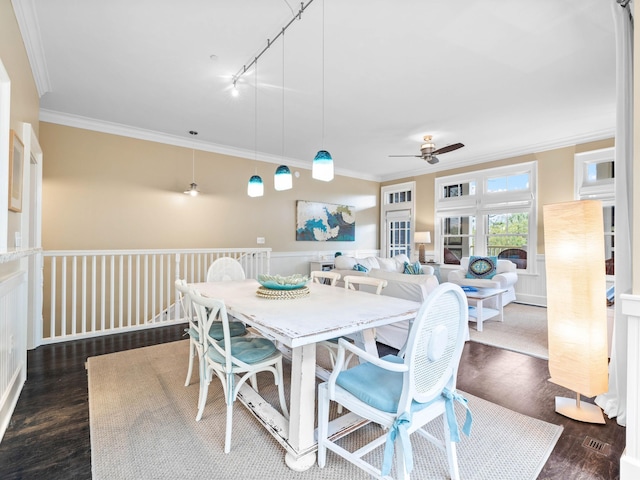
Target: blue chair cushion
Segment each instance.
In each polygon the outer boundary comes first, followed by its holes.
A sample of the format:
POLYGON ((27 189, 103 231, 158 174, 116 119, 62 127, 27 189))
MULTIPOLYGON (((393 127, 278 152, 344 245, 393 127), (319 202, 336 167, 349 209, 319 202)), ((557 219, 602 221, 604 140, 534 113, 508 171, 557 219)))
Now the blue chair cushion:
MULTIPOLYGON (((403 373, 389 371, 369 363, 364 363, 344 371, 339 374, 336 381, 338 385, 365 403, 379 410, 396 414, 402 391, 403 381, 403 373)), ((394 355, 386 355, 381 359, 394 363, 404 363, 403 359, 394 355)), ((418 411, 428 406, 432 402, 420 403, 413 401, 411 411, 418 411)))
POLYGON ((367 272, 370 270, 362 264, 356 263, 353 268, 353 270, 363 272, 367 272))
POLYGON ((424 273, 424 272, 419 261, 412 264, 408 262, 404 262, 404 274, 419 275, 425 274, 424 273))
MULTIPOLYGON (((277 350, 275 344, 271 341, 264 338, 248 337, 235 337, 231 339, 231 352, 232 356, 245 363, 252 364, 259 362, 271 356, 277 350)), ((207 352, 208 357, 214 361, 221 364, 225 362, 224 357, 211 346, 207 352)), ((224 349, 224 340, 217 342, 224 349)))
MULTIPOLYGON (((241 336, 246 333, 246 329, 245 325, 241 322, 229 322, 230 336, 232 337, 241 336)), ((211 326, 209 331, 209 335, 216 340, 222 340, 224 336, 223 331, 222 322, 214 322, 211 326)), ((199 332, 192 327, 185 330, 195 341, 199 342, 199 332)))
MULTIPOLYGON (((223 330, 223 326, 222 322, 215 321, 217 322, 213 322, 209 330, 209 335, 216 340, 222 340, 224 337, 223 330)), ((246 333, 246 329, 245 325, 241 322, 229 322, 230 337, 235 337, 244 335, 246 333)))

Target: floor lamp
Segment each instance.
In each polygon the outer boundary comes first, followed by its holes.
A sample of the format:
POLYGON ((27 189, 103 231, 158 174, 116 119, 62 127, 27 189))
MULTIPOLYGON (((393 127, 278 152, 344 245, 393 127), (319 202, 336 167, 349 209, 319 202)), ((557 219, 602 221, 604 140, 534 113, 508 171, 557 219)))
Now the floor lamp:
POLYGON ((576 392, 576 399, 556 397, 556 412, 579 421, 594 423, 605 423, 601 409, 596 405, 580 402, 580 395, 590 398, 608 391, 608 361, 604 232, 602 202, 595 200, 583 200, 544 206, 544 238, 545 252, 550 381, 576 392))

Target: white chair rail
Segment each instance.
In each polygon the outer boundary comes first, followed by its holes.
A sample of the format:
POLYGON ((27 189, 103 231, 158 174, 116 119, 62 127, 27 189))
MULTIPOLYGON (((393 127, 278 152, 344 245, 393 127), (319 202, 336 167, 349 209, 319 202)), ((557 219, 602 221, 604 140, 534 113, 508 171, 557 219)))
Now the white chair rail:
POLYGON ((156 327, 184 321, 180 309, 175 307, 176 301, 175 280, 179 278, 186 279, 188 283, 204 282, 211 263, 220 257, 230 257, 239 261, 248 278, 256 278, 260 274, 269 274, 271 248, 238 248, 234 249, 203 249, 43 251, 43 308, 42 343, 44 344, 156 327))

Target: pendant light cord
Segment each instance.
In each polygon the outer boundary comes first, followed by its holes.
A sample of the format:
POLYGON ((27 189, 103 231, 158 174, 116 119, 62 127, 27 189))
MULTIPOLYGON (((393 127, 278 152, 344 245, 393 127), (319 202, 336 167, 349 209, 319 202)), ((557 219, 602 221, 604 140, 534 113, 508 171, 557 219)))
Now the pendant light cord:
POLYGON ((285 34, 284 36, 285 31, 283 27, 282 34, 282 144, 281 148, 283 160, 284 160, 285 148, 285 34))
POLYGON ((322 125, 321 127, 322 137, 321 144, 323 150, 324 148, 325 126, 325 5, 324 0, 322 0, 322 70, 321 74, 322 80, 322 125))
MULTIPOLYGON (((254 113, 254 159, 257 163, 257 149, 258 127, 258 64, 256 59, 255 65, 255 69, 254 74, 255 74, 254 97, 254 106, 255 104, 254 113)), ((256 166, 256 175, 257 173, 257 164, 256 166)))

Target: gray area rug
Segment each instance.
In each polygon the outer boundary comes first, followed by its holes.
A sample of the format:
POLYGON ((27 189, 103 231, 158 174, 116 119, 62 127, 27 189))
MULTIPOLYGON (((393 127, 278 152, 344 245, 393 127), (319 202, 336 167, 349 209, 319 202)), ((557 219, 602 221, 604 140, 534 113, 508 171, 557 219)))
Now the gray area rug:
POLYGON ((548 359, 548 351, 547 308, 515 303, 511 303, 504 308, 504 322, 499 322, 494 318, 483 322, 483 332, 477 332, 475 322, 469 322, 470 337, 471 341, 498 347, 544 359, 548 359))
MULTIPOLYGON (((326 468, 321 469, 316 465, 304 472, 293 472, 284 463, 284 451, 241 403, 235 402, 232 447, 230 454, 223 454, 225 409, 220 386, 212 382, 204 415, 200 422, 195 421, 198 390, 197 370, 189 387, 183 387, 187 366, 188 344, 186 340, 90 358, 87 363, 89 386, 90 424, 93 480, 150 479, 278 479, 282 478, 320 480, 368 479, 368 475, 329 451, 326 468)), ((458 448, 461 477, 467 479, 535 479, 546 461, 562 431, 562 427, 525 416, 465 393, 474 418, 471 438, 463 436, 458 448)), ((415 464, 413 478, 425 479, 448 478, 445 455, 419 436, 412 435, 415 464)), ((277 405, 276 390, 264 376, 260 381, 260 391, 272 404, 277 405)), ((348 436, 356 442, 358 436, 379 433, 379 426, 369 425, 360 433, 348 436)), ((460 426, 464 420, 464 410, 456 406, 460 426)), ((433 423, 433 433, 439 435, 440 421, 433 423)))

